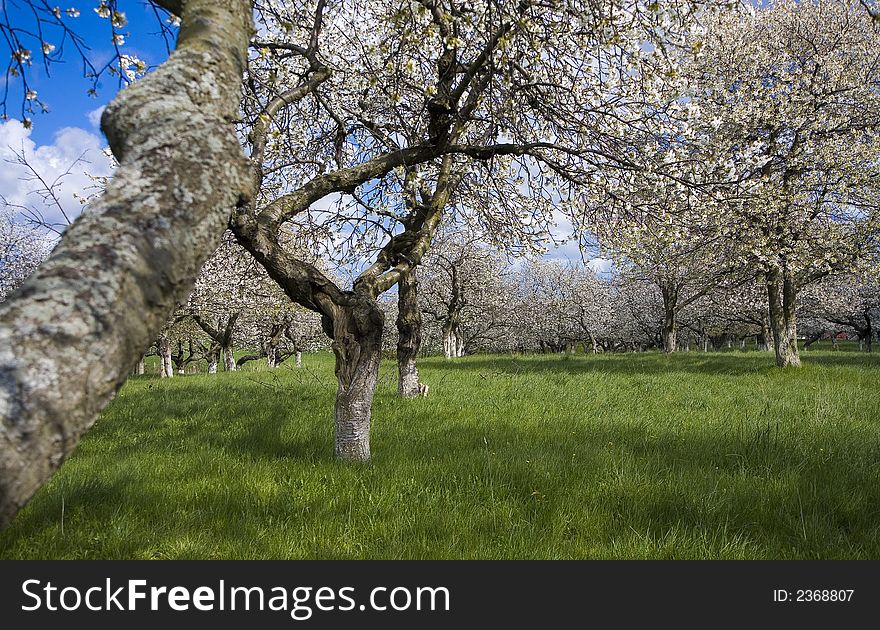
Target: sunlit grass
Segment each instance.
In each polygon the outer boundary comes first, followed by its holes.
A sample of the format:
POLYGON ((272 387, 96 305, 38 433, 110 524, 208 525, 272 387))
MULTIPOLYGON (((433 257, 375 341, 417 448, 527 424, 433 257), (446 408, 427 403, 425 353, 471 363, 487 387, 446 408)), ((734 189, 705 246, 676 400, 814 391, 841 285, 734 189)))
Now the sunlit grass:
POLYGON ((436 357, 422 361, 423 380, 432 386, 429 399, 397 400, 394 363, 385 362, 374 408, 373 463, 354 467, 333 460, 332 409, 335 387, 332 358, 325 354, 304 356, 305 367, 173 378, 138 377, 129 381, 63 468, 0 537, 0 557, 94 558, 825 558, 880 557, 880 358, 825 350, 804 353, 804 369, 780 372, 766 353, 509 357, 479 356, 448 362, 436 357))

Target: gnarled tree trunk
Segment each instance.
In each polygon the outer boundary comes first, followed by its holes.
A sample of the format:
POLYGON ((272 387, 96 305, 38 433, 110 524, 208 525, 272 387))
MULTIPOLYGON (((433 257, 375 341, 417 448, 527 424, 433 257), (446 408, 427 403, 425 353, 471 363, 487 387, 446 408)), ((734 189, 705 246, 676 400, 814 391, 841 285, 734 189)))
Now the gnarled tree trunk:
POLYGON ((384 315, 374 299, 353 293, 350 305, 336 308, 336 314, 331 323, 326 316, 322 318, 326 332, 332 336, 332 346, 336 359, 336 372, 338 387, 335 405, 335 453, 337 458, 350 461, 368 461, 370 457, 370 430, 372 402, 378 380, 384 315))
POLYGON ((797 367, 801 365, 797 342, 796 315, 796 289, 792 278, 787 268, 773 268, 767 273, 766 278, 769 303, 769 316, 770 328, 772 332, 776 363, 780 367, 797 367))
POLYGON ((412 398, 419 395, 419 376, 416 361, 421 343, 422 318, 418 302, 418 286, 415 269, 401 275, 398 285, 398 312, 396 324, 398 332, 397 357, 398 367, 398 394, 405 398, 412 398))
POLYGON ((176 306, 191 289, 199 269, 219 243, 231 210, 249 189, 247 164, 231 123, 237 115, 248 41, 251 33, 251 4, 245 0, 158 1, 160 5, 183 14, 177 49, 160 68, 121 92, 104 112, 101 125, 120 165, 102 197, 69 228, 52 254, 10 299, 0 305, 0 526, 6 525, 65 459, 121 385, 176 306))

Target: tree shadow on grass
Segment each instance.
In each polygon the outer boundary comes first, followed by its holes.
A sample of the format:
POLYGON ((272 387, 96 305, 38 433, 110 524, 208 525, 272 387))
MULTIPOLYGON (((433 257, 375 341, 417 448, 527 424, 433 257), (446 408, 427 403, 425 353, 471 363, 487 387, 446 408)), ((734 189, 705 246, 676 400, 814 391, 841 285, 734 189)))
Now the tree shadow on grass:
MULTIPOLYGON (((402 403, 383 393, 376 400, 382 411, 374 440, 375 461, 367 467, 344 466, 334 462, 332 450, 332 392, 318 386, 274 390, 257 383, 228 380, 219 394, 216 384, 194 380, 174 396, 172 388, 127 390, 108 410, 73 459, 0 538, 0 556, 60 557, 575 557, 599 555, 694 557, 744 556, 797 557, 880 557, 878 529, 880 439, 853 432, 818 436, 779 436, 759 422, 740 422, 714 432, 677 432, 642 424, 611 421, 516 427, 463 410, 439 419, 432 399, 402 403), (58 537, 62 495, 68 509, 67 537, 58 537)), ((505 359, 456 362, 459 369, 479 361, 496 367, 505 359)), ((535 370, 544 361, 520 361, 535 370)), ((568 370, 575 361, 556 360, 568 370)))
MULTIPOLYGON (((827 449, 791 446, 760 424, 735 426, 714 436, 664 432, 651 436, 647 427, 606 423, 591 427, 581 441, 553 431, 500 426, 433 428, 430 416, 413 414, 413 431, 424 439, 389 449, 382 455, 401 467, 414 460, 432 459, 438 470, 457 470, 467 461, 474 474, 482 475, 481 500, 496 502, 512 521, 527 523, 537 536, 573 513, 596 514, 598 523, 568 522, 571 536, 589 530, 606 544, 638 534, 658 543, 674 532, 680 548, 671 547, 668 553, 687 556, 702 555, 689 544, 709 544, 702 554, 718 554, 730 541, 751 551, 746 555, 779 555, 784 548, 786 557, 879 557, 877 520, 880 515, 880 492, 872 481, 871 463, 880 453, 880 441, 868 444, 845 435, 837 445, 823 442, 827 449)), ((431 510, 414 524, 409 535, 416 540, 449 527, 446 513, 431 510)), ((519 550, 526 557, 541 557, 540 546, 530 552, 519 550)), ((547 542, 565 550, 560 541, 547 542)))

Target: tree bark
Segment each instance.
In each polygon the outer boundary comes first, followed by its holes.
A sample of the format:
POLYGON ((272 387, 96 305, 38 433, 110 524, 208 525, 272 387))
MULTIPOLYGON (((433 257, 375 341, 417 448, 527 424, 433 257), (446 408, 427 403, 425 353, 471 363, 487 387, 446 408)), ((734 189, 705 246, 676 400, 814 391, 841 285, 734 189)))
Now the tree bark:
POLYGON ((764 317, 762 320, 761 334, 756 341, 759 350, 768 351, 773 351, 774 342, 772 329, 770 323, 769 317, 764 317))
POLYGON ((297 368, 301 368, 302 366, 302 352, 298 350, 295 353, 295 367, 297 368))
MULTIPOLYGON (((598 348, 597 341, 594 334, 593 334, 592 330, 586 330, 589 337, 591 349, 591 354, 598 354, 598 348)), ((586 347, 585 352, 586 354, 586 347)))
POLYGON ((448 319, 442 328, 444 355, 446 359, 456 358, 457 354, 457 335, 451 322, 448 319))
POLYGON ((136 370, 136 374, 139 375, 144 375, 145 371, 145 357, 143 356, 142 355, 138 362, 136 370))
POLYGON ((397 354, 398 370, 398 395, 405 398, 413 398, 419 396, 419 376, 416 361, 421 344, 422 317, 418 302, 418 284, 414 268, 402 275, 398 285, 398 313, 396 323, 398 334, 397 354))
POLYGON ((372 402, 378 380, 384 315, 374 299, 352 293, 351 305, 336 308, 336 315, 330 323, 327 317, 323 318, 325 329, 333 338, 332 346, 336 359, 336 372, 338 387, 335 408, 335 454, 338 459, 350 461, 368 461, 370 457, 370 430, 372 402))
POLYGON ((678 292, 676 287, 665 284, 661 284, 661 290, 664 306, 663 340, 664 350, 667 353, 672 353, 676 351, 677 320, 677 310, 678 292))
POLYGON ((202 265, 219 243, 231 209, 249 193, 248 167, 231 122, 237 117, 247 46, 252 30, 250 2, 244 1, 187 0, 183 7, 178 46, 162 67, 120 92, 102 115, 102 128, 120 165, 102 197, 69 228, 49 259, 0 308, 0 526, 5 526, 56 470, 128 376, 141 354, 153 341, 177 303, 185 300, 202 265))
POLYGON ((209 353, 208 360, 208 374, 216 374, 218 370, 219 350, 213 350, 209 353))
POLYGON ((167 336, 162 335, 157 342, 157 348, 160 361, 160 378, 170 378, 174 376, 173 361, 171 354, 171 343, 167 336))
POLYGON ((224 367, 225 371, 230 372, 236 371, 238 368, 234 355, 233 347, 230 345, 222 348, 222 350, 224 361, 224 367))
POLYGON ((767 273, 766 280, 767 284, 770 328, 772 332, 776 363, 780 367, 799 367, 801 363, 797 343, 796 315, 795 311, 796 303, 796 288, 787 267, 773 268, 767 273))
POLYGON ((667 309, 664 318, 663 335, 664 351, 667 353, 671 353, 676 352, 677 348, 676 341, 677 332, 676 315, 674 311, 667 309))

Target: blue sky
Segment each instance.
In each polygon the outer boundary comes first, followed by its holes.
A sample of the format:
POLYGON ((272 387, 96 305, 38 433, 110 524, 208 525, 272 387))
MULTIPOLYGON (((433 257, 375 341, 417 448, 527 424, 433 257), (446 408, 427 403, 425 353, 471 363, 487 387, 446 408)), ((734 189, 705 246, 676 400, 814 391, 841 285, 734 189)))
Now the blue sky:
MULTIPOLYGON (((42 62, 42 56, 34 40, 24 39, 30 49, 32 43, 34 59, 30 69, 29 83, 49 109, 49 113, 33 115, 34 128, 30 137, 39 145, 51 143, 56 133, 66 127, 92 128, 87 115, 110 101, 119 89, 117 78, 106 73, 100 80, 96 97, 88 95, 92 81, 83 77, 83 66, 79 57, 69 44, 65 48, 63 60, 50 66, 50 76, 46 74, 42 62)), ((128 24, 120 30, 126 35, 126 43, 120 48, 124 53, 136 55, 151 65, 159 65, 167 56, 166 44, 160 34, 160 27, 153 10, 147 3, 135 0, 121 0, 118 8, 125 13, 128 24)), ((98 16, 94 9, 99 5, 96 0, 66 2, 61 8, 79 8, 79 18, 63 18, 83 39, 89 50, 87 54, 95 66, 103 66, 114 54, 109 20, 98 16)), ((35 22, 27 2, 20 0, 1 0, 9 25, 33 31, 35 22)), ((10 117, 19 117, 22 94, 20 80, 6 78, 10 83, 9 110, 10 117)), ((44 39, 60 47, 61 31, 57 27, 45 30, 44 39)))

